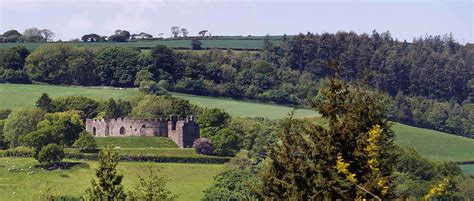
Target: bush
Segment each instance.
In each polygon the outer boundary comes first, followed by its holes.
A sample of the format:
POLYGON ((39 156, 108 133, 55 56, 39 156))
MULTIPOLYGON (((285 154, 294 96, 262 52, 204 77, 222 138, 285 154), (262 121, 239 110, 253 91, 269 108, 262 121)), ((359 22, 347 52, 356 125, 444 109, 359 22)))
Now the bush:
POLYGON ((0 109, 0 120, 2 120, 8 118, 8 115, 13 111, 10 109, 0 109))
POLYGON ((211 141, 205 138, 198 138, 200 139, 196 139, 193 144, 193 147, 196 151, 196 153, 205 155, 209 155, 213 154, 213 146, 211 141))
POLYGON ((39 153, 38 157, 38 161, 42 164, 49 167, 54 166, 59 164, 65 156, 64 151, 62 147, 56 144, 49 144, 45 146, 44 146, 39 153))
POLYGON ((167 95, 169 92, 163 87, 159 84, 154 81, 145 80, 140 82, 139 91, 149 94, 156 95, 167 95))
POLYGON ((82 152, 89 152, 94 150, 97 149, 97 144, 95 139, 89 132, 85 131, 84 131, 79 134, 79 138, 76 140, 72 146, 73 147, 77 148, 82 152))
POLYGON ((213 143, 214 150, 214 154, 218 155, 219 156, 235 156, 235 155, 241 148, 241 140, 237 134, 236 133, 236 132, 228 128, 224 128, 222 129, 221 129, 210 137, 210 139, 213 143))

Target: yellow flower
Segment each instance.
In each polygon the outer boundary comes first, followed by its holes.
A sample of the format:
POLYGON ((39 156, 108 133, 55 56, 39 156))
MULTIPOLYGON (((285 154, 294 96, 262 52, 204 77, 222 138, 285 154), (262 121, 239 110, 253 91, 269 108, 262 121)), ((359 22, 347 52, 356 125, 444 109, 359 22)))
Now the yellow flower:
POLYGON ((356 174, 351 173, 348 169, 349 165, 350 164, 346 163, 342 157, 343 156, 339 153, 337 156, 336 165, 336 167, 335 167, 338 173, 341 173, 345 175, 346 176, 346 180, 352 183, 357 183, 356 174))

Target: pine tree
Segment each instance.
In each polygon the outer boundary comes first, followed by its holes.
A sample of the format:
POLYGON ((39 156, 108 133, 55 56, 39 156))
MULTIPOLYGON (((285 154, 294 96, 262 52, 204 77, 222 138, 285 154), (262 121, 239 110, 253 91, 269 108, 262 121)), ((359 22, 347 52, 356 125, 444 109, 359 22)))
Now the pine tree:
POLYGON ((126 196, 125 192, 121 183, 124 175, 119 174, 116 169, 118 162, 119 157, 118 152, 108 147, 101 151, 99 155, 99 166, 96 172, 97 182, 94 178, 91 182, 92 186, 88 189, 86 191, 87 200, 125 200, 126 196))
POLYGON ((52 112, 52 100, 47 93, 43 93, 40 98, 36 101, 36 106, 41 109, 47 112, 52 112))
POLYGON ((129 200, 145 200, 149 201, 158 200, 169 200, 167 201, 175 200, 178 196, 173 194, 168 190, 166 186, 169 179, 164 176, 159 175, 157 170, 155 170, 148 166, 148 178, 144 178, 139 175, 139 183, 135 186, 134 191, 129 192, 129 200))
POLYGON ((385 103, 379 94, 369 91, 360 85, 351 90, 346 83, 337 77, 328 79, 326 86, 320 89, 318 96, 309 102, 328 122, 325 126, 310 125, 306 126, 291 118, 287 120, 283 131, 279 136, 280 141, 269 153, 270 160, 268 168, 262 173, 263 185, 259 192, 260 196, 264 198, 299 200, 330 199, 379 198, 389 198, 392 190, 392 170, 397 157, 393 143, 394 135, 390 128, 385 109, 385 103))

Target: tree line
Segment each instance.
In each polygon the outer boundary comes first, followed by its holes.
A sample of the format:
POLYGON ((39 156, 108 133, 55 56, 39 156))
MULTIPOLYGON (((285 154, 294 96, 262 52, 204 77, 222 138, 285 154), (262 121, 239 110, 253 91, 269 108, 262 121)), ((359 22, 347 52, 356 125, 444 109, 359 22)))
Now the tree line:
POLYGON ((365 82, 395 100, 391 119, 403 122, 411 125, 429 128, 469 137, 474 137, 474 127, 474 98, 473 61, 474 45, 461 45, 448 36, 417 39, 411 43, 394 41, 388 33, 360 34, 341 32, 335 34, 326 34, 318 35, 310 34, 293 37, 283 37, 281 45, 274 45, 267 36, 264 42, 264 51, 256 53, 214 50, 204 52, 176 51, 159 45, 146 52, 133 47, 105 47, 101 48, 75 47, 64 44, 44 45, 32 52, 21 46, 0 50, 0 82, 24 83, 43 82, 54 84, 79 85, 99 85, 123 87, 139 87, 142 91, 161 96, 169 91, 201 95, 227 97, 296 106, 307 106, 307 98, 316 95, 322 78, 336 72, 329 66, 336 65, 342 78, 352 83, 365 82), (397 102, 394 97, 398 95, 407 100, 430 99, 423 104, 415 101, 397 102))

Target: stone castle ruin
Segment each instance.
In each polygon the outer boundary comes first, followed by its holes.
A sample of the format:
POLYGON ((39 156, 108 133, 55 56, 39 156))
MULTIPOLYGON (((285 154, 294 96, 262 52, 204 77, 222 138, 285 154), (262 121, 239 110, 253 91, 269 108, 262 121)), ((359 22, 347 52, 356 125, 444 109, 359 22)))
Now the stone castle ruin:
POLYGON ((86 130, 91 133, 95 137, 105 137, 112 136, 116 137, 137 136, 141 136, 154 137, 152 136, 168 137, 173 141, 181 148, 185 148, 192 147, 194 140, 200 137, 200 133, 199 126, 192 116, 184 119, 178 119, 175 115, 167 119, 146 119, 142 120, 138 119, 121 118, 113 119, 86 119, 86 130))

